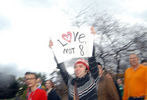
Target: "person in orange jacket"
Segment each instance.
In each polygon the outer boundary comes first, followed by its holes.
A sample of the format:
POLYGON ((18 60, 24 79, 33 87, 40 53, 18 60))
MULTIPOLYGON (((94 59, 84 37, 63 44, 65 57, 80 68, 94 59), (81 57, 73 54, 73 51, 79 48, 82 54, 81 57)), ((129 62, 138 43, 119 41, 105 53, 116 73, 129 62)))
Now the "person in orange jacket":
POLYGON ((131 54, 129 58, 130 63, 131 67, 128 68, 125 72, 124 88, 123 100, 147 100, 147 67, 146 67, 139 63, 139 58, 137 54, 131 54))

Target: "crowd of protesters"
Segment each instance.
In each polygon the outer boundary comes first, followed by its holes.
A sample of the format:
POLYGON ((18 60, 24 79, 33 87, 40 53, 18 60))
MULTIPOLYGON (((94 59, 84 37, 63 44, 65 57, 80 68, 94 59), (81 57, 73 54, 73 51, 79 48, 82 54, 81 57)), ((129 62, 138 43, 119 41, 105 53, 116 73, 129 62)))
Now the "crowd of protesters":
MULTIPOLYGON (((83 59, 79 59, 75 62, 74 66, 74 70, 76 77, 74 78, 69 75, 65 69, 64 70, 62 69, 64 65, 63 63, 59 64, 57 64, 62 76, 64 81, 68 88, 68 100, 123 100, 146 100, 146 96, 147 90, 146 92, 147 82, 147 67, 146 67, 142 64, 143 63, 139 64, 139 59, 137 55, 135 54, 131 54, 129 60, 130 58, 130 63, 131 67, 128 68, 125 72, 124 81, 124 85, 122 79, 118 78, 117 80, 114 80, 112 73, 111 73, 104 68, 102 66, 99 62, 92 62, 92 63, 89 61, 94 61, 94 59, 91 60, 91 58, 87 61, 83 59), (90 64, 95 65, 95 66, 90 67, 90 64)), ((51 80, 46 80, 45 83, 45 87, 41 85, 42 83, 41 79, 37 77, 36 73, 30 72, 26 72, 24 78, 25 78, 25 82, 28 88, 27 89, 26 99, 29 100, 61 100, 61 98, 56 92, 54 84, 51 80)))
MULTIPOLYGON (((125 72, 124 79, 124 83, 122 79, 118 78, 117 80, 115 79, 113 74, 107 70, 98 62, 96 62, 95 51, 95 47, 93 47, 93 50, 92 57, 90 57, 86 60, 82 58, 78 59, 74 64, 74 71, 75 77, 72 77, 66 70, 64 66, 64 63, 58 63, 55 56, 54 57, 57 64, 57 67, 60 71, 62 78, 64 81, 68 89, 68 95, 67 99, 70 100, 147 100, 147 70, 146 63, 147 63, 145 60, 141 62, 141 65, 139 62, 139 58, 137 54, 130 54, 129 59, 131 67, 128 68, 125 72)), ((54 83, 50 80, 46 80, 45 85, 46 90, 41 87, 41 81, 42 80, 38 81, 38 78, 35 73, 30 72, 26 72, 25 77, 25 81, 28 87, 26 97, 27 100, 61 100, 61 97, 57 94, 55 89, 54 88, 54 83)), ((51 49, 53 45, 53 43, 54 42, 50 41, 49 45, 51 49)))

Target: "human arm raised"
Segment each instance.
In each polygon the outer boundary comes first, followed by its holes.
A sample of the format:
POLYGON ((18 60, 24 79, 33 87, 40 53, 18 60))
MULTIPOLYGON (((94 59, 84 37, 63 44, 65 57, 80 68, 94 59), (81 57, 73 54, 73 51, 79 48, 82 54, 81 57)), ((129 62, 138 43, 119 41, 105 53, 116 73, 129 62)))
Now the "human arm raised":
MULTIPOLYGON (((97 79, 98 77, 98 69, 96 61, 95 52, 95 45, 93 43, 93 48, 92 57, 88 58, 88 60, 90 68, 90 72, 94 79, 97 79)), ((93 26, 92 28, 91 26, 91 34, 95 35, 96 33, 93 26)))
MULTIPOLYGON (((52 51, 54 56, 54 59, 57 64, 57 68, 60 69, 60 72, 63 79, 66 85, 68 84, 68 81, 70 76, 66 70, 65 67, 64 63, 58 63, 58 62, 53 50, 52 51)), ((51 48, 52 49, 53 43, 51 39, 49 42, 49 48, 51 48)))

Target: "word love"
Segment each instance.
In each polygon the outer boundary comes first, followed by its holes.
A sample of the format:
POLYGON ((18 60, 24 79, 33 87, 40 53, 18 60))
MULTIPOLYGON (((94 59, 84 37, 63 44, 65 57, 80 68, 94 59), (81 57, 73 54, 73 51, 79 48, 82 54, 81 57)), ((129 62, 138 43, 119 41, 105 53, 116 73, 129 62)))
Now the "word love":
POLYGON ((81 56, 84 56, 84 50, 83 52, 84 44, 86 44, 85 39, 86 35, 85 37, 85 34, 77 32, 68 32, 65 34, 66 33, 62 34, 62 38, 60 41, 59 39, 57 40, 59 43, 63 48, 63 54, 75 54, 75 51, 79 51, 81 56), (80 48, 77 48, 73 47, 71 43, 72 43, 75 42, 78 46, 80 48), (70 48, 68 47, 69 48, 65 47, 69 44, 71 47, 70 48))
POLYGON ((81 33, 81 34, 78 32, 75 33, 75 32, 70 33, 72 32, 67 32, 67 34, 62 34, 62 40, 57 39, 59 40, 57 40, 63 47, 67 45, 69 43, 73 42, 86 43, 84 40, 85 36, 85 34, 81 33), (72 39, 72 37, 73 37, 73 38, 72 39))

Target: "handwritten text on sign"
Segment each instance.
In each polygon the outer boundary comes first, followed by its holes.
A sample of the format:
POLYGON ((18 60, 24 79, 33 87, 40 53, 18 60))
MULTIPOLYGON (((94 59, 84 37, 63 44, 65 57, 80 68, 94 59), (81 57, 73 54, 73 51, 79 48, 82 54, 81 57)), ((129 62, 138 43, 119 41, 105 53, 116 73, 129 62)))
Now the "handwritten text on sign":
POLYGON ((92 54, 93 41, 92 34, 91 35, 89 30, 88 32, 86 31, 81 31, 77 30, 75 31, 68 31, 64 33, 63 33, 56 37, 57 38, 53 40, 54 44, 55 44, 53 48, 55 54, 57 58, 58 62, 62 62, 68 59, 80 57, 90 57, 92 54))

